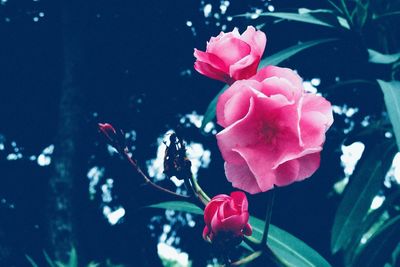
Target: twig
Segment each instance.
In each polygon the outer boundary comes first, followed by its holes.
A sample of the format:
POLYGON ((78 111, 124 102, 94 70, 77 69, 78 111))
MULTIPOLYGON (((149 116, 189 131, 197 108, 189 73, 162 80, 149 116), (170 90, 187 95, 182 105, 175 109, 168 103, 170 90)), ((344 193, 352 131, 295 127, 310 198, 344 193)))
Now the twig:
POLYGON ((183 195, 182 195, 167 189, 156 184, 150 180, 147 176, 141 169, 138 165, 137 162, 130 157, 128 148, 125 147, 122 152, 121 150, 120 152, 123 156, 130 164, 143 179, 145 182, 145 184, 147 184, 162 192, 178 197, 188 199, 191 197, 183 195))

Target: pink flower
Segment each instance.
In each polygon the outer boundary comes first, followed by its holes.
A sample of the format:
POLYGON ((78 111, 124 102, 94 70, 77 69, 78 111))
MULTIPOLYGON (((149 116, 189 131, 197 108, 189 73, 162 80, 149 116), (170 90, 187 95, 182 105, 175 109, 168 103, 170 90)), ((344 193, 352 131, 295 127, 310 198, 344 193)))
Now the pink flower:
POLYGON ((241 242, 243 235, 251 235, 252 231, 250 224, 248 222, 249 218, 248 207, 248 202, 245 193, 239 191, 230 193, 230 196, 223 194, 215 196, 207 205, 204 211, 204 220, 206 225, 203 231, 203 239, 219 243, 230 243, 235 242, 234 246, 241 242))
POLYGON ((302 83, 302 79, 291 69, 269 66, 259 71, 256 75, 249 80, 237 81, 219 97, 217 105, 217 123, 226 128, 216 135, 219 148, 225 161, 225 172, 228 179, 235 187, 252 194, 269 190, 275 186, 284 186, 311 176, 318 169, 320 162, 320 152, 325 139, 325 133, 333 122, 331 103, 321 96, 305 92, 302 83))
POLYGON ((194 55, 197 59, 193 67, 200 73, 210 78, 220 80, 229 84, 233 83, 236 80, 246 79, 255 75, 266 44, 266 37, 264 33, 255 29, 254 27, 250 26, 241 36, 236 27, 232 32, 225 33, 221 32, 217 37, 211 37, 210 41, 207 44, 206 52, 200 51, 196 49, 194 51, 194 55))

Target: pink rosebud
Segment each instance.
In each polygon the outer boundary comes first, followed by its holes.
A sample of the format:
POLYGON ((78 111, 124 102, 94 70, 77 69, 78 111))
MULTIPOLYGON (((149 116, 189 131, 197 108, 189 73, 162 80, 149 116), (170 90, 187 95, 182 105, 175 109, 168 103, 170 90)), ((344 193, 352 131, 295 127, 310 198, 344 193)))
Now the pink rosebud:
POLYGON ((252 235, 252 230, 250 224, 248 223, 249 217, 247 196, 242 192, 239 191, 230 193, 230 196, 223 194, 215 196, 207 205, 204 211, 204 220, 206 225, 203 231, 203 237, 205 240, 222 244, 236 245, 240 243, 244 235, 252 235))
POLYGON ((200 73, 210 78, 220 80, 229 84, 231 84, 236 80, 246 79, 251 77, 256 74, 258 66, 266 45, 266 37, 264 33, 255 29, 254 27, 250 26, 241 36, 236 27, 232 32, 225 33, 221 32, 217 37, 211 37, 210 41, 207 43, 207 47, 205 52, 194 49, 194 55, 197 59, 193 67, 200 73))
POLYGON ((321 96, 305 92, 302 83, 302 79, 291 69, 269 66, 259 71, 256 75, 249 80, 237 81, 220 96, 217 103, 217 123, 226 128, 216 135, 219 148, 225 161, 225 171, 227 178, 235 187, 252 194, 269 190, 275 186, 284 186, 309 177, 318 169, 320 162, 320 154, 325 138, 325 133, 333 122, 332 108, 330 103, 321 96))

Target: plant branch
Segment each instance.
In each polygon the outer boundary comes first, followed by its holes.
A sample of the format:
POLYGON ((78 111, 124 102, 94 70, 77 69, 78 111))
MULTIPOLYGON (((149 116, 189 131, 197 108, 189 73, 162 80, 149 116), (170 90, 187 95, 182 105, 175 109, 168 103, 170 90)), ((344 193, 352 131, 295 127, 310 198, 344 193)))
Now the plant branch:
POLYGON ((151 186, 157 190, 180 198, 188 199, 191 197, 180 194, 177 193, 160 186, 151 181, 138 165, 136 161, 130 157, 128 148, 124 147, 123 151, 120 151, 121 154, 135 170, 143 179, 145 183, 146 184, 151 186))
POLYGON ((268 236, 270 222, 271 220, 273 204, 274 200, 275 191, 272 187, 272 189, 266 192, 267 198, 267 204, 266 211, 265 224, 263 234, 261 241, 260 240, 261 245, 267 244, 267 240, 268 236))

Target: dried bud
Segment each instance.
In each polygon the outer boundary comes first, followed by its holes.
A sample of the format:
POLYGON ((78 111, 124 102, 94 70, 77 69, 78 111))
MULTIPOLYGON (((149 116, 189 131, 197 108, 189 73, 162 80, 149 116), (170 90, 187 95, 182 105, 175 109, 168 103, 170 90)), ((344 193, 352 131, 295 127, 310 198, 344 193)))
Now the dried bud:
POLYGON ((171 133, 169 140, 169 146, 168 144, 165 151, 164 162, 164 172, 168 177, 176 176, 177 178, 184 179, 191 175, 191 164, 190 160, 186 156, 186 149, 184 143, 179 139, 175 133, 171 133))
POLYGON ((99 129, 107 139, 111 145, 117 148, 123 148, 124 140, 124 136, 122 131, 121 129, 118 133, 115 129, 111 124, 107 123, 98 123, 98 127, 99 129))

